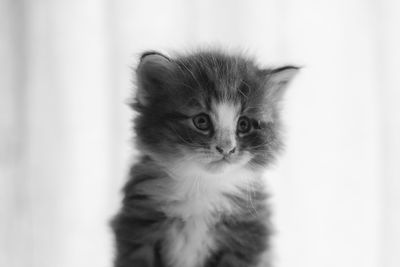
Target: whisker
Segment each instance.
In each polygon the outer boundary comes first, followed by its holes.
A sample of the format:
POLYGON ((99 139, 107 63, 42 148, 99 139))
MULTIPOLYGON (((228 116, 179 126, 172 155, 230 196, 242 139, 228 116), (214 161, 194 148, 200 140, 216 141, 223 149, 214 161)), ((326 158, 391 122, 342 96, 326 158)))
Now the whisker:
POLYGON ((270 143, 271 142, 268 141, 264 142, 258 145, 252 146, 247 147, 253 149, 255 148, 258 148, 266 145, 270 143))
POLYGON ((259 213, 258 212, 253 203, 252 196, 251 181, 247 177, 248 183, 246 183, 247 187, 246 195, 248 196, 248 200, 250 203, 250 205, 252 209, 254 212, 253 214, 250 208, 250 213, 255 216, 259 213))

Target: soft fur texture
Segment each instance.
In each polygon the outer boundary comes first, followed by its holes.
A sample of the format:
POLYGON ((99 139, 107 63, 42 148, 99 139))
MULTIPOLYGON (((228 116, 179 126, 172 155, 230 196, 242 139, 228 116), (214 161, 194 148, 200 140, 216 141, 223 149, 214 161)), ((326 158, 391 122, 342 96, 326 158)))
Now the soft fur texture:
POLYGON ((293 66, 265 69, 260 68, 250 59, 241 55, 232 55, 217 51, 201 51, 186 55, 181 55, 170 58, 157 52, 147 52, 142 55, 137 71, 137 93, 133 107, 138 113, 135 122, 136 140, 142 155, 140 159, 132 168, 124 192, 123 206, 113 221, 117 248, 115 267, 205 267, 223 266, 240 267, 267 266, 262 257, 268 252, 271 229, 269 225, 269 211, 266 201, 266 194, 261 176, 262 169, 273 161, 281 146, 280 134, 279 103, 288 84, 299 69, 293 66))

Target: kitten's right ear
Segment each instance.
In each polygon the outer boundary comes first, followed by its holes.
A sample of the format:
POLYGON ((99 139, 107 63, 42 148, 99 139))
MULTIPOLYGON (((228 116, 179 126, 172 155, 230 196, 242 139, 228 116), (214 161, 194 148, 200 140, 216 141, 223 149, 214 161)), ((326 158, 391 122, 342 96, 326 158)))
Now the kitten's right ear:
POLYGON ((143 106, 146 106, 151 98, 162 93, 168 85, 168 83, 171 79, 174 71, 174 63, 166 56, 158 52, 154 51, 145 52, 141 55, 139 64, 136 71, 138 84, 136 98, 139 104, 143 106))
POLYGON ((279 68, 262 70, 261 72, 265 80, 265 86, 267 94, 266 95, 266 100, 273 102, 279 102, 281 99, 287 88, 290 83, 300 70, 300 67, 294 66, 284 66, 279 68))

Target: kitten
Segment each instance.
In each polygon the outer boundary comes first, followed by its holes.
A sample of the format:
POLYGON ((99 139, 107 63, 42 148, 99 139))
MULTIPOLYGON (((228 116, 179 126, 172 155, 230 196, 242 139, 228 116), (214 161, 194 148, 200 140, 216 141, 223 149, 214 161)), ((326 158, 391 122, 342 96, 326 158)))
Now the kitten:
POLYGON ((298 67, 288 66, 272 69, 260 69, 252 60, 241 55, 231 55, 218 51, 202 51, 170 58, 157 52, 148 52, 143 54, 136 72, 137 80, 137 93, 133 107, 138 113, 135 123, 136 141, 142 157, 131 169, 129 179, 124 189, 123 207, 112 223, 116 238, 117 251, 115 267, 210 267, 219 266, 242 267, 267 266, 263 259, 269 248, 269 238, 271 231, 269 224, 269 211, 266 201, 267 197, 261 177, 263 169, 273 161, 281 146, 279 108, 279 103, 287 86, 298 71, 298 67))

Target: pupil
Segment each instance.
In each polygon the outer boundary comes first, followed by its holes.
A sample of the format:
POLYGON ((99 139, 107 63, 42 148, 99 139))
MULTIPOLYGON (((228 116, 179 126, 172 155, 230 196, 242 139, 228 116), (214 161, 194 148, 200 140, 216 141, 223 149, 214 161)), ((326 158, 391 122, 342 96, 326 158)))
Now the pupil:
POLYGON ((242 132, 243 133, 249 131, 250 126, 249 123, 248 119, 244 118, 241 118, 238 125, 238 130, 242 132))

